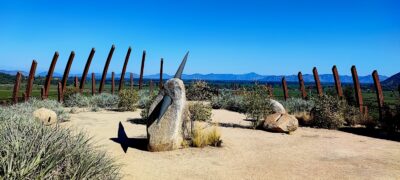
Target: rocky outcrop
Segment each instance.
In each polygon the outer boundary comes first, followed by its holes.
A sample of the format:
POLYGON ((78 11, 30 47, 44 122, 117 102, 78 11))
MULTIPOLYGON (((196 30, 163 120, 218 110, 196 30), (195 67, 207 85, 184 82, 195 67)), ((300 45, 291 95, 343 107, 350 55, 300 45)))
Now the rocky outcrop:
POLYGON ((286 112, 286 111, 283 105, 277 101, 272 99, 270 99, 270 103, 273 111, 274 113, 278 113, 285 114, 286 112))
POLYGON ((274 113, 276 114, 267 115, 262 126, 265 130, 275 132, 285 133, 289 133, 294 131, 297 130, 299 124, 297 119, 293 116, 288 114, 274 113))
POLYGON ((34 118, 41 122, 45 125, 49 125, 53 124, 57 122, 57 114, 53 111, 45 108, 42 108, 35 110, 33 113, 34 118))

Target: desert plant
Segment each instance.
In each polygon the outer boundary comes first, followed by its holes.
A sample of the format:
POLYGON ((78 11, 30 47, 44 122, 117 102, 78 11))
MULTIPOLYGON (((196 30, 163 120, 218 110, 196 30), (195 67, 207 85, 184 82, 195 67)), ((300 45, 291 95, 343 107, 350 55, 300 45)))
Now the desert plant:
POLYGON ((245 112, 244 100, 243 96, 234 94, 232 92, 228 91, 221 91, 218 96, 213 96, 211 100, 211 106, 215 109, 219 109, 221 108, 237 112, 245 112))
POLYGON ((223 99, 222 96, 214 96, 211 98, 211 102, 210 103, 213 109, 220 109, 224 107, 223 99))
POLYGON ((63 95, 65 100, 66 99, 67 99, 71 96, 75 94, 79 93, 79 89, 76 88, 72 86, 68 87, 66 87, 66 90, 65 88, 63 95))
POLYGON ((192 146, 194 147, 198 147, 202 148, 209 145, 219 147, 222 145, 221 134, 217 126, 210 127, 199 125, 201 124, 196 123, 193 131, 192 140, 192 146))
POLYGON ((95 95, 91 97, 90 102, 90 103, 92 107, 94 106, 107 109, 114 109, 118 108, 119 98, 117 95, 115 95, 107 93, 100 93, 102 94, 95 95))
POLYGON ((80 108, 89 107, 91 103, 90 98, 79 93, 74 93, 76 94, 72 94, 65 98, 64 103, 65 106, 68 107, 78 107, 80 108))
POLYGON ((210 100, 213 95, 215 91, 204 81, 196 81, 192 83, 191 83, 188 89, 187 90, 187 96, 188 100, 199 101, 210 100))
POLYGON ((311 113, 313 117, 312 124, 313 126, 321 128, 334 129, 338 128, 344 125, 345 121, 345 120, 342 107, 346 105, 346 101, 340 99, 336 97, 327 95, 323 95, 318 97, 312 98, 316 106, 312 109, 311 113))
POLYGON ((138 92, 134 89, 124 89, 119 92, 119 101, 118 106, 119 110, 126 111, 135 111, 137 106, 138 98, 139 100, 138 92))
POLYGON ((212 109, 211 105, 209 104, 204 103, 200 102, 195 102, 189 104, 190 117, 191 121, 211 121, 212 109))
POLYGON ((299 98, 291 98, 283 102, 282 103, 282 104, 288 112, 289 113, 300 113, 305 112, 309 113, 312 109, 314 106, 314 101, 309 101, 299 98))
POLYGON ((147 119, 149 115, 149 110, 151 105, 157 96, 154 94, 150 95, 147 91, 147 93, 142 91, 143 92, 140 92, 139 107, 143 109, 142 110, 140 114, 142 118, 147 120, 147 119))
POLYGON ((396 107, 385 105, 383 109, 383 118, 381 122, 380 121, 382 128, 391 133, 400 131, 400 105, 397 105, 396 107))
POLYGON ((251 90, 246 90, 244 93, 244 113, 246 114, 247 118, 254 120, 253 125, 254 127, 258 126, 260 121, 264 119, 265 115, 271 114, 272 110, 272 109, 268 94, 268 90, 265 86, 259 85, 254 85, 251 90))
POLYGON ((0 179, 120 179, 119 167, 114 160, 110 158, 96 147, 85 134, 74 132, 68 129, 55 126, 44 126, 32 117, 31 111, 36 109, 29 105, 29 103, 23 103, 26 105, 17 105, 0 109, 0 179))

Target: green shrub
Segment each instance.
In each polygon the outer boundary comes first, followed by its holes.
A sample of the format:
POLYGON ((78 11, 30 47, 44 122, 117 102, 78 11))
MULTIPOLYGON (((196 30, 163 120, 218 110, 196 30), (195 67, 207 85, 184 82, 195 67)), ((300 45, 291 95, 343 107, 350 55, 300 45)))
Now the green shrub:
POLYGON ((221 93, 217 96, 213 96, 211 100, 211 106, 215 109, 219 109, 221 108, 226 109, 228 110, 242 113, 245 112, 244 101, 244 100, 243 96, 233 94, 232 92, 226 91, 221 91, 221 93))
POLYGON ((210 103, 213 109, 220 109, 224 107, 224 104, 222 96, 213 96, 211 99, 211 103, 210 103))
POLYGON ((126 111, 135 111, 136 109, 137 103, 139 98, 138 93, 135 89, 124 89, 119 92, 119 101, 118 106, 119 110, 126 111))
POLYGON ((258 126, 259 122, 264 119, 264 117, 272 112, 272 107, 269 99, 268 90, 265 86, 259 85, 255 85, 251 89, 244 92, 244 112, 249 119, 253 119, 254 121, 253 123, 254 127, 258 126))
POLYGON ((142 92, 139 92, 140 96, 139 103, 139 107, 143 109, 142 110, 140 114, 143 120, 144 118, 146 121, 149 115, 149 110, 152 103, 153 103, 157 96, 153 94, 151 96, 148 92, 144 91, 140 91, 142 92))
POLYGON ((282 103, 283 107, 284 106, 288 113, 294 114, 295 113, 300 113, 305 112, 309 113, 312 109, 314 107, 314 103, 313 101, 309 101, 299 98, 291 98, 283 102, 282 103))
POLYGON ((311 110, 313 118, 312 123, 313 126, 321 128, 334 129, 336 129, 344 125, 345 121, 343 107, 346 106, 346 101, 340 99, 336 97, 325 95, 311 99, 315 102, 315 107, 311 110))
POLYGON ((381 122, 382 128, 389 132, 399 132, 400 130, 400 105, 395 106, 397 107, 393 107, 386 105, 385 105, 383 109, 383 118, 381 122))
POLYGON ((91 104, 90 98, 79 93, 74 93, 76 94, 71 94, 71 95, 64 99, 64 105, 67 107, 78 107, 80 108, 89 107, 91 104))
POLYGON ((72 86, 68 87, 67 86, 63 94, 65 100, 66 99, 67 99, 71 96, 75 94, 78 94, 79 93, 79 89, 76 88, 72 86))
POLYGON ((209 104, 205 104, 201 102, 196 102, 189 104, 190 117, 191 121, 211 121, 212 109, 211 105, 209 104))
POLYGON ((114 160, 110 158, 91 143, 90 139, 86 135, 67 129, 56 126, 44 126, 33 118, 30 111, 35 110, 31 104, 27 103, 21 103, 23 104, 10 107, 0 108, 0 179, 120 179, 119 167, 114 160))
POLYGON ((94 106, 106 109, 116 109, 118 108, 119 98, 117 95, 115 95, 107 93, 102 93, 100 94, 99 94, 92 96, 90 102, 91 106, 94 106))
POLYGON ((11 106, 8 107, 9 110, 23 112, 26 114, 31 114, 37 109, 44 108, 49 109, 53 111, 57 114, 57 117, 58 121, 62 122, 64 121, 68 121, 70 117, 67 111, 65 111, 63 105, 54 100, 39 100, 35 98, 29 98, 31 99, 27 102, 21 103, 11 106))
POLYGON ((213 96, 215 91, 211 89, 211 87, 204 81, 196 81, 192 83, 191 83, 188 89, 187 88, 187 93, 186 95, 189 101, 190 100, 195 101, 199 101, 210 100, 212 96, 213 96))

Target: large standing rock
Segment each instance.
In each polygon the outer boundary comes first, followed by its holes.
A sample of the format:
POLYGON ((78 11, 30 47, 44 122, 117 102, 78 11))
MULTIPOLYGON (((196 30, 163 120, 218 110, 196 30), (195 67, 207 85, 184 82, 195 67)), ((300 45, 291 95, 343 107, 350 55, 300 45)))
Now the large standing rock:
POLYGON ((186 131, 188 127, 186 122, 189 122, 188 110, 186 101, 186 97, 185 88, 181 79, 174 78, 167 81, 164 86, 164 89, 160 91, 159 95, 157 96, 155 100, 152 104, 149 110, 150 115, 154 110, 159 110, 157 108, 165 95, 169 95, 172 99, 172 103, 166 112, 161 119, 149 120, 147 126, 147 135, 149 143, 148 146, 149 151, 163 151, 174 150, 182 147, 183 135, 184 131, 186 131))
POLYGON ((33 114, 34 117, 45 125, 49 125, 53 124, 57 122, 57 114, 53 111, 45 108, 41 108, 34 111, 33 114))
POLYGON ((270 104, 271 102, 272 109, 274 113, 278 113, 285 114, 286 112, 286 111, 282 104, 275 100, 271 99, 270 100, 270 104))
POLYGON ((276 113, 274 114, 268 115, 265 119, 263 126, 264 129, 269 131, 285 133, 289 133, 295 131, 298 127, 298 121, 294 116, 286 114, 276 113))

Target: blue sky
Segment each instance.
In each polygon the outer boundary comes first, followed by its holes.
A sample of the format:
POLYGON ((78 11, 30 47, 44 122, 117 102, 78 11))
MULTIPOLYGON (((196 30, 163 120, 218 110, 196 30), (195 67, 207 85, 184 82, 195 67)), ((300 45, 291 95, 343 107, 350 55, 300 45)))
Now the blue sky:
POLYGON ((317 66, 320 73, 331 73, 332 64, 337 64, 340 74, 350 74, 350 66, 356 64, 359 75, 370 74, 375 68, 383 75, 391 75, 400 71, 400 1, 396 0, 298 0, 262 1, 248 0, 244 1, 206 0, 169 1, 165 0, 155 1, 74 1, 46 1, 42 0, 13 2, 0 0, 0 69, 29 70, 32 59, 38 60, 38 72, 47 70, 54 52, 59 51, 60 57, 56 67, 56 72, 62 72, 72 49, 77 53, 70 73, 81 73, 91 48, 95 46, 96 52, 90 72, 101 72, 111 45, 115 43, 116 49, 109 70, 120 73, 128 46, 133 48, 128 70, 138 74, 142 51, 147 50, 145 75, 158 73, 160 57, 165 57, 165 72, 171 74, 175 72, 185 52, 189 50, 190 54, 185 73, 241 73, 254 72, 265 75, 290 75, 298 72, 311 73, 312 67, 317 66))

